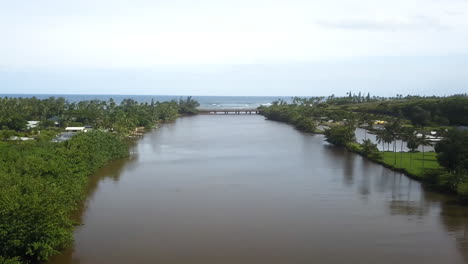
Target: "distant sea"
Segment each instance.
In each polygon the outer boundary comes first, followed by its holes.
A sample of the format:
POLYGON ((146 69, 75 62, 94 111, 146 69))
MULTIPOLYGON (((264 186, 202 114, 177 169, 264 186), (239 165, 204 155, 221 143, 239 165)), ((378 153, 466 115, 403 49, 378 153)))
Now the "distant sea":
MULTIPOLYGON (((291 101, 291 96, 287 97, 283 96, 193 96, 192 98, 196 100, 200 103, 200 108, 248 108, 257 107, 263 105, 269 105, 274 101, 280 99, 287 101, 291 101)), ((63 97, 70 102, 76 102, 96 99, 106 101, 112 98, 119 104, 124 99, 133 99, 139 102, 151 102, 151 100, 163 102, 163 101, 178 100, 181 98, 185 98, 188 96, 156 95, 107 95, 67 94, 0 94, 0 97, 21 97, 25 98, 30 97, 35 97, 39 99, 46 99, 50 97, 63 97)))

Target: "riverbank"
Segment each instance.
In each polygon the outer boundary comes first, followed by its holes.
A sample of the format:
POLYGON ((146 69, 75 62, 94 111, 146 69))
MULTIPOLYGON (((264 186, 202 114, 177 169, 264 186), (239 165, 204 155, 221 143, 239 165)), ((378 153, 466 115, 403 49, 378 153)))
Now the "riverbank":
MULTIPOLYGON (((355 142, 349 142, 345 144, 342 144, 347 150, 360 155, 370 160, 394 171, 399 172, 404 174, 412 179, 419 181, 440 191, 443 192, 458 194, 457 191, 447 179, 440 179, 445 173, 444 168, 437 162, 437 156, 435 152, 428 152, 424 153, 420 152, 401 152, 379 151, 376 148, 375 151, 368 152, 364 150, 362 144, 355 142)), ((309 127, 309 129, 302 129, 296 125, 298 123, 276 120, 272 120, 275 121, 284 122, 294 126, 298 130, 303 132, 315 134, 325 134, 323 130, 319 130, 314 126, 309 127)), ((334 127, 340 127, 335 125, 334 127)))
POLYGON ((74 223, 70 217, 84 198, 84 190, 90 175, 109 161, 128 156, 128 146, 118 137, 109 133, 97 131, 78 134, 67 142, 55 143, 49 141, 25 142, 20 144, 0 143, 0 152, 4 154, 0 159, 0 263, 35 263, 44 261, 70 244, 73 240, 74 223))
POLYGON ((454 193, 464 201, 468 195, 468 180, 463 163, 465 152, 463 137, 463 132, 459 133, 439 127, 433 131, 423 127, 416 128, 409 124, 410 120, 404 120, 389 116, 377 116, 371 113, 359 113, 351 111, 345 106, 341 107, 331 104, 315 102, 305 99, 297 99, 295 104, 288 104, 284 102, 275 102, 272 106, 262 108, 262 113, 267 119, 291 124, 297 129, 304 132, 319 134, 323 133, 329 142, 335 145, 345 147, 350 151, 357 153, 392 170, 397 171, 422 182, 441 191, 454 193), (355 130, 358 126, 370 127, 376 123, 380 124, 375 129, 371 140, 364 140, 361 144, 357 142, 355 130), (445 144, 443 152, 438 156, 442 161, 437 160, 434 152, 427 154, 419 154, 418 150, 424 152, 424 147, 429 146, 434 138, 445 144), (376 143, 382 144, 393 145, 394 152, 385 152, 383 148, 379 150, 376 143), (451 140, 442 140, 450 135, 458 142, 454 145, 451 140), (407 152, 399 153, 398 149, 403 150, 403 143, 407 152), (439 162, 444 163, 443 167, 439 162), (321 127, 323 131, 317 129, 321 127))
POLYGON ((457 239, 458 230, 463 231, 467 209, 453 203, 454 197, 437 193, 422 187, 420 183, 341 148, 337 148, 323 142, 323 137, 298 132, 293 127, 283 123, 266 121, 259 115, 200 115, 178 120, 146 133, 132 148, 132 159, 112 162, 92 176, 97 183, 93 186, 81 215, 82 225, 76 228, 73 245, 58 256, 52 258, 48 264, 92 264, 111 263, 116 264, 139 263, 227 263, 231 264, 284 263, 375 263, 390 264, 395 262, 434 263, 464 263, 460 258, 464 241, 457 239))
POLYGON ((429 179, 424 179, 428 170, 437 170, 442 171, 443 167, 437 162, 437 154, 434 152, 428 152, 424 153, 420 152, 399 152, 381 151, 377 153, 380 155, 369 155, 365 153, 361 144, 355 142, 346 144, 346 149, 350 151, 358 154, 372 161, 380 164, 395 171, 400 172, 416 180, 423 182, 429 183, 429 179))

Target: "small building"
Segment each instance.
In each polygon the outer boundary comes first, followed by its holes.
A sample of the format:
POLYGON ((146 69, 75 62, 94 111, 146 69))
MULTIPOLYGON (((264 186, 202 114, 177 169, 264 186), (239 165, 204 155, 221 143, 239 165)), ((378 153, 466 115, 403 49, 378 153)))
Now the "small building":
POLYGON ((58 116, 54 116, 52 117, 47 120, 52 121, 53 121, 55 126, 59 126, 59 122, 60 118, 58 116))
POLYGON ((7 140, 14 141, 27 141, 34 140, 34 138, 27 137, 23 137, 13 136, 11 137, 7 140))
POLYGON ((26 129, 31 129, 35 128, 39 125, 40 121, 27 121, 26 127, 28 128, 26 129))
POLYGON ((52 142, 61 142, 66 141, 70 139, 78 133, 75 132, 63 132, 59 134, 53 139, 52 138, 52 142))
POLYGON ((86 127, 67 127, 66 126, 65 131, 70 132, 86 132, 90 129, 86 127))
POLYGON ((374 123, 374 125, 383 125, 387 124, 387 122, 383 120, 375 120, 374 123))

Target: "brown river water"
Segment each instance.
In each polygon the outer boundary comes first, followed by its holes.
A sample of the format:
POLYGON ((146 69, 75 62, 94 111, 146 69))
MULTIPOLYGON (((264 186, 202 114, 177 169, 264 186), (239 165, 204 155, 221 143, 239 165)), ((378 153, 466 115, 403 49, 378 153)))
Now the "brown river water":
POLYGON ((327 144, 321 135, 304 134, 285 124, 264 120, 263 116, 251 115, 188 116, 148 133, 133 146, 131 158, 112 162, 98 171, 90 180, 88 198, 78 217, 83 225, 76 227, 74 245, 50 260, 48 264, 157 263, 167 264, 192 263, 198 264, 353 263, 468 263, 468 252, 466 232, 468 225, 468 208, 457 205, 454 197, 426 190, 419 183, 343 149, 327 144))

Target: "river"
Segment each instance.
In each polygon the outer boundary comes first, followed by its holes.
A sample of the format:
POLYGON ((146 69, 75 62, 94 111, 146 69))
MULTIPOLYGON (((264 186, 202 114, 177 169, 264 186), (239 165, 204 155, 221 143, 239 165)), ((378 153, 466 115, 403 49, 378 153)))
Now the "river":
POLYGON ((260 115, 213 115, 207 116, 185 117, 146 134, 136 142, 130 158, 115 161, 100 169, 90 180, 88 198, 78 217, 83 224, 76 228, 74 245, 50 260, 48 264, 157 263, 235 264, 318 263, 468 263, 468 251, 465 231, 468 225, 468 208, 456 205, 453 197, 425 190, 419 183, 343 149, 327 144, 321 135, 304 134, 285 124, 266 120, 260 115))

